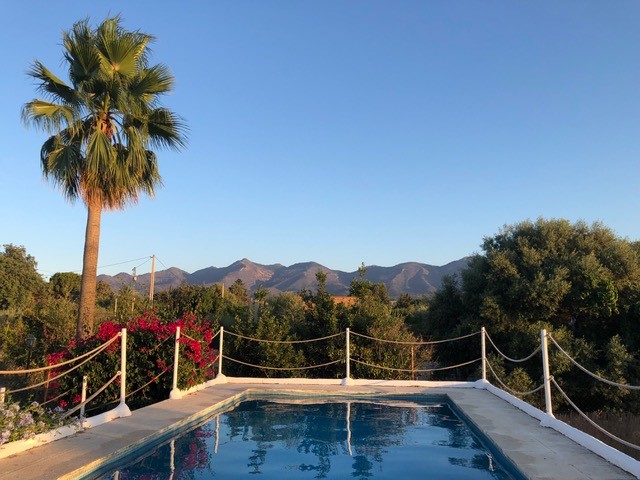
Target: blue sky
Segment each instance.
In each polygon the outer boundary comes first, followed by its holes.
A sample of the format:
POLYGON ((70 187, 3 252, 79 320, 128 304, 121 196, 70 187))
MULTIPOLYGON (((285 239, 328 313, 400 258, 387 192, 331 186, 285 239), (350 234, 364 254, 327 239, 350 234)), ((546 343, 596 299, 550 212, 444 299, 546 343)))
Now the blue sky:
MULTIPOLYGON (((0 242, 22 245, 37 259, 42 275, 81 269, 86 213, 82 203, 70 204, 40 175, 39 150, 46 136, 21 124, 20 107, 37 95, 25 71, 36 58, 63 77, 61 33, 79 19, 90 17, 94 24, 111 14, 121 13, 126 27, 155 34, 152 62, 167 64, 176 76, 176 89, 163 103, 186 119, 191 130, 186 151, 159 153, 164 185, 153 200, 144 198, 137 206, 103 215, 99 266, 142 259, 99 269, 100 274, 127 271, 155 253, 164 265, 192 271, 212 265, 222 267, 244 257, 263 264, 317 261, 331 268, 353 271, 362 263, 389 266, 409 260, 441 265, 478 251, 484 236, 495 234, 503 225, 540 217, 603 222, 622 237, 640 240, 639 188, 640 162, 640 3, 635 0, 462 1, 258 1, 14 2, 3 6, 2 42, 4 49, 0 94, 2 141, 1 151, 0 242)), ((149 271, 149 261, 137 270, 149 271)))

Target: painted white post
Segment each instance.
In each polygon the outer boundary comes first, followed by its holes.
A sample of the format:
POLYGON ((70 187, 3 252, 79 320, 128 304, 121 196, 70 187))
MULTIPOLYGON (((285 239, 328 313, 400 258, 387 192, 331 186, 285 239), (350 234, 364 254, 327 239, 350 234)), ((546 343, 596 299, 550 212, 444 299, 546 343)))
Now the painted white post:
POLYGON ((225 378, 222 372, 223 350, 223 342, 224 328, 220 326, 219 345, 218 367, 218 373, 217 377, 225 378))
POLYGON ((350 329, 346 327, 346 380, 350 379, 350 329))
POLYGON ((351 385, 353 382, 350 376, 350 330, 348 327, 346 330, 346 340, 345 353, 346 359, 345 357, 346 365, 346 377, 342 380, 341 384, 344 386, 351 385))
POLYGON ((485 336, 486 334, 485 327, 481 327, 481 345, 482 367, 482 380, 486 382, 486 340, 485 336))
POLYGON ((545 401, 546 409, 546 413, 553 417, 552 405, 551 388, 551 379, 549 369, 548 351, 547 334, 546 329, 541 329, 541 342, 543 366, 544 383, 545 401))
POLYGON ((83 419, 85 415, 85 407, 84 402, 86 401, 87 383, 87 376, 83 376, 82 386, 81 399, 81 403, 82 405, 80 411, 80 418, 83 419))
POLYGON ((127 332, 125 327, 121 331, 121 363, 120 394, 120 404, 126 404, 126 346, 127 332))
POLYGON ((182 398, 181 392, 178 388, 177 384, 178 380, 179 356, 179 348, 180 330, 180 326, 176 326, 176 333, 174 351, 173 374, 172 385, 172 389, 170 393, 170 399, 178 399, 182 398))
POLYGON ((129 408, 126 404, 126 367, 127 361, 126 354, 127 332, 126 328, 121 329, 121 357, 120 380, 120 402, 116 409, 118 412, 119 417, 131 416, 131 412, 129 408))
POLYGON ((0 408, 4 405, 5 397, 6 387, 0 387, 0 408))

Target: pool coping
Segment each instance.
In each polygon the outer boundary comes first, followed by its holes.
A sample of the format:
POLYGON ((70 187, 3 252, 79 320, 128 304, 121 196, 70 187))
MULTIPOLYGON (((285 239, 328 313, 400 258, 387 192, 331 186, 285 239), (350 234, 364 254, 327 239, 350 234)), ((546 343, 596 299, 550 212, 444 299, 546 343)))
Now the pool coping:
POLYGON ((451 385, 441 381, 436 385, 411 385, 407 382, 371 381, 343 386, 340 380, 321 382, 278 381, 278 383, 250 382, 246 379, 233 379, 184 396, 181 400, 168 400, 134 411, 131 417, 121 418, 49 444, 0 460, 0 479, 18 478, 22 480, 58 478, 66 480, 87 478, 110 461, 150 441, 160 443, 177 432, 200 422, 206 417, 228 408, 250 395, 278 394, 342 398, 444 394, 462 411, 466 419, 483 433, 517 468, 526 478, 537 479, 562 478, 568 480, 622 479, 635 478, 554 430, 545 427, 527 412, 522 411, 483 386, 462 382, 451 385))

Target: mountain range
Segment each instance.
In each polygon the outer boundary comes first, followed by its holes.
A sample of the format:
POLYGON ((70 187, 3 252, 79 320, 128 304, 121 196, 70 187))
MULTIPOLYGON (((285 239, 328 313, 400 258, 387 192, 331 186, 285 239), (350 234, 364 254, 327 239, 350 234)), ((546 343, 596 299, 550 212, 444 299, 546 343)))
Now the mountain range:
MULTIPOLYGON (((175 267, 155 272, 155 292, 177 287, 184 283, 192 285, 203 285, 224 284, 227 288, 238 279, 242 280, 249 291, 254 291, 262 286, 274 294, 286 291, 298 292, 303 289, 316 290, 315 274, 321 270, 327 274, 327 291, 335 295, 348 295, 350 281, 358 275, 358 271, 348 272, 333 270, 315 262, 298 263, 287 267, 280 264, 268 265, 257 264, 245 258, 237 261, 226 267, 209 267, 190 273, 175 267)), ((468 265, 469 256, 442 266, 436 266, 414 262, 402 263, 392 267, 366 266, 365 278, 375 283, 385 283, 391 298, 397 298, 400 294, 405 293, 416 296, 433 294, 440 286, 444 276, 456 274, 468 265)), ((115 290, 127 285, 132 285, 141 292, 148 292, 150 281, 150 273, 138 275, 135 280, 130 274, 122 272, 114 276, 101 275, 97 278, 106 282, 115 290)))

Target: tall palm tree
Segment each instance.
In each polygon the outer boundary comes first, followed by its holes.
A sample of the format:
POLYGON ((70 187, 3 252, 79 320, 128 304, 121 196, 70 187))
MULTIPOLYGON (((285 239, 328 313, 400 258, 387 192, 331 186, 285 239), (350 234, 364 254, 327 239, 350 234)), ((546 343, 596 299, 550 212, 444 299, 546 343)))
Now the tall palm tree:
POLYGON ((90 28, 88 20, 78 21, 71 30, 63 33, 64 60, 68 70, 69 83, 65 83, 36 59, 27 74, 34 78, 44 99, 35 99, 25 104, 22 111, 23 120, 51 135, 42 146, 40 154, 43 175, 61 189, 69 200, 81 199, 88 209, 80 300, 76 332, 77 339, 93 329, 101 213, 105 210, 122 209, 127 205, 136 203, 141 192, 153 196, 155 188, 161 184, 156 155, 152 149, 165 147, 179 149, 185 145, 186 125, 176 114, 160 106, 158 98, 172 90, 174 79, 167 67, 161 64, 149 66, 149 46, 154 37, 138 31, 127 31, 121 26, 120 16, 107 19, 94 29, 90 28))

